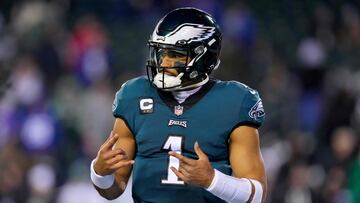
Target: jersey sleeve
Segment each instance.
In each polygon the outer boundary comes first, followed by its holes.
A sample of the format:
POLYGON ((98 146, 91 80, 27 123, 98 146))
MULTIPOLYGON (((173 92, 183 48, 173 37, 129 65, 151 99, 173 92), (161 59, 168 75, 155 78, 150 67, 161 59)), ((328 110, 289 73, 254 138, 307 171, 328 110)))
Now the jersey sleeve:
POLYGON ((259 128, 262 124, 265 118, 265 113, 262 101, 257 91, 252 89, 249 89, 244 97, 240 107, 239 124, 240 125, 248 125, 257 128, 259 128))
POLYGON ((112 112, 114 117, 116 118, 120 118, 125 121, 125 122, 129 129, 133 132, 134 126, 134 114, 135 113, 130 110, 134 108, 132 106, 134 102, 131 102, 131 96, 128 95, 128 91, 129 91, 127 86, 125 82, 117 92, 116 92, 114 100, 112 107, 112 112))

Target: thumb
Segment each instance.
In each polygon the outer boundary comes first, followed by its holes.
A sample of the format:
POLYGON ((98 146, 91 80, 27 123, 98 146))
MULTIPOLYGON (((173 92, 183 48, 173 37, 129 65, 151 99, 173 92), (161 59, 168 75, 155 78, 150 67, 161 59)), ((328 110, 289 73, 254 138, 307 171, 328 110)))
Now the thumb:
POLYGON ((197 141, 196 141, 194 145, 194 148, 195 152, 199 158, 200 159, 208 159, 207 155, 202 151, 197 141))

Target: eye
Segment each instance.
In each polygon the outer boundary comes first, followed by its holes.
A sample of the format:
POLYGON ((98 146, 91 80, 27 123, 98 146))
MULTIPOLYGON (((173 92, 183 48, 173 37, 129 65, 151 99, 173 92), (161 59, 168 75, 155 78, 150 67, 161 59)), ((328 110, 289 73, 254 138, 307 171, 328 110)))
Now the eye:
POLYGON ((175 57, 178 58, 182 57, 186 57, 187 56, 187 52, 186 51, 174 50, 170 52, 172 53, 171 54, 175 57))
POLYGON ((174 67, 185 67, 186 66, 186 62, 184 61, 176 61, 174 65, 176 66, 174 67))
POLYGON ((166 56, 173 58, 185 57, 187 56, 187 52, 182 50, 177 50, 163 49, 159 49, 157 52, 157 57, 160 58, 166 56))

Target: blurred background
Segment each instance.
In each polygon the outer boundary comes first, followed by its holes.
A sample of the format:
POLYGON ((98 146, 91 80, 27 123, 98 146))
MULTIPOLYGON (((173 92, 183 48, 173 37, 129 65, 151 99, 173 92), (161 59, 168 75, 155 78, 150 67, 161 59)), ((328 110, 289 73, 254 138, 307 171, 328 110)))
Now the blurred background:
MULTIPOLYGON (((209 12, 218 20, 223 32, 222 65, 213 75, 224 80, 239 80, 258 90, 262 97, 267 115, 266 123, 260 128, 262 151, 267 171, 269 187, 268 203, 360 203, 360 153, 359 148, 360 116, 360 2, 355 0, 309 0, 297 1, 281 0, 277 1, 259 0, 246 1, 186 0, 62 0, 32 1, 0 0, 0 203, 95 203, 108 202, 100 197, 92 187, 89 177, 89 164, 96 154, 98 149, 111 130, 114 120, 111 111, 114 94, 124 81, 145 73, 145 64, 148 53, 147 40, 158 20, 172 9, 183 6, 193 6, 209 12)), ((128 196, 112 202, 129 202, 128 196)))

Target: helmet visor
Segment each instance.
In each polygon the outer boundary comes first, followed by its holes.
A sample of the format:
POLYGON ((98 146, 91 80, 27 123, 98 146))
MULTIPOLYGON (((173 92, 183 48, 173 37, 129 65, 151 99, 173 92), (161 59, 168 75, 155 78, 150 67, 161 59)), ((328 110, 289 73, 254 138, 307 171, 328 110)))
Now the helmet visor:
POLYGON ((181 47, 157 44, 154 45, 150 44, 150 60, 156 67, 161 69, 164 68, 186 68, 190 58, 189 57, 189 53, 188 49, 181 47), (168 63, 163 63, 166 58, 171 59, 172 65, 169 66, 168 63))

